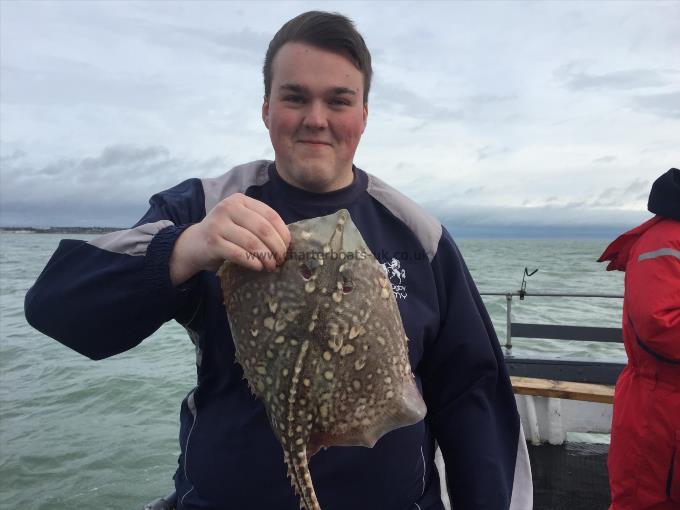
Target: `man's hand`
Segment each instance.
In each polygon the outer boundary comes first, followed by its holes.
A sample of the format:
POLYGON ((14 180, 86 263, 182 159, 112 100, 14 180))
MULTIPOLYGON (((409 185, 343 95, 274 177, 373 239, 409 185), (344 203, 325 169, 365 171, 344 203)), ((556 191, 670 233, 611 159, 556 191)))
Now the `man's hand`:
POLYGON ((212 209, 201 222, 188 227, 176 241, 170 260, 170 275, 172 283, 176 286, 184 282, 201 270, 216 271, 225 259, 254 270, 274 270, 277 264, 283 262, 290 240, 290 232, 278 213, 263 203, 239 193, 225 198, 212 209))

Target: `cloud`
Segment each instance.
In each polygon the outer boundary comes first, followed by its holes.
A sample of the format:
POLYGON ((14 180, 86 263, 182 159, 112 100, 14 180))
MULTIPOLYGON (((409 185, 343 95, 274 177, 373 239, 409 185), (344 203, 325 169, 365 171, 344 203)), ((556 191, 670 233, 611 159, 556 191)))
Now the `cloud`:
POLYGON ((680 91, 675 92, 654 94, 638 96, 634 98, 634 105, 639 109, 655 115, 676 119, 680 119, 680 91))
MULTIPOLYGON (((559 208, 584 208, 593 222, 603 210, 641 209, 655 172, 679 160, 677 137, 679 119, 677 55, 678 31, 673 23, 679 7, 659 4, 657 10, 635 3, 586 7, 579 4, 531 4, 530 10, 509 2, 491 10, 475 3, 397 3, 389 10, 378 4, 349 3, 330 5, 356 20, 374 56, 375 72, 368 127, 354 162, 421 202, 436 196, 471 211, 500 204, 518 206, 517 217, 548 214, 560 222, 559 208)), ((261 66, 268 41, 283 22, 312 4, 211 2, 184 4, 147 1, 121 7, 107 2, 53 3, 37 17, 31 4, 7 1, 0 19, 2 91, 2 145, 1 222, 11 218, 33 223, 95 223, 128 225, 142 213, 149 195, 193 175, 212 175, 237 163, 274 155, 261 119, 261 66)), ((504 210, 487 211, 486 218, 504 220, 504 210)))
POLYGON ((606 230, 611 233, 625 230, 644 221, 650 216, 648 212, 641 210, 622 210, 614 207, 596 209, 575 203, 563 205, 548 205, 533 207, 479 206, 473 208, 450 204, 444 206, 440 203, 426 203, 424 207, 452 229, 466 234, 486 231, 499 233, 503 231, 529 233, 533 230, 549 237, 551 228, 558 237, 561 231, 576 234, 580 231, 591 232, 606 230))
MULTIPOLYGON (((603 189, 583 190, 582 195, 565 194, 519 199, 515 201, 496 199, 498 191, 487 186, 471 188, 459 193, 448 192, 446 198, 431 198, 442 194, 435 192, 423 193, 422 205, 446 224, 455 226, 471 236, 481 232, 504 234, 497 228, 519 229, 526 233, 540 227, 542 234, 550 237, 550 227, 562 233, 568 231, 576 235, 582 227, 587 227, 590 232, 613 233, 627 229, 645 220, 648 215, 645 205, 649 189, 649 181, 641 177, 616 183, 603 189)), ((454 184, 449 188, 456 189, 454 184)))
POLYGON ((665 85, 666 81, 658 71, 647 69, 635 69, 607 72, 609 73, 595 74, 576 70, 576 64, 570 63, 558 68, 555 72, 556 77, 570 90, 575 91, 591 89, 610 90, 626 90, 650 87, 657 87, 665 85))
POLYGON ((491 157, 498 156, 508 153, 511 149, 508 147, 502 147, 484 146, 477 151, 477 159, 480 161, 491 157))
POLYGON ((627 184, 623 184, 620 186, 613 186, 607 188, 596 195, 586 199, 584 205, 590 208, 619 208, 635 202, 639 202, 641 196, 646 199, 649 193, 649 184, 647 180, 639 178, 627 184), (641 188, 646 190, 640 195, 641 188))
POLYGON ((3 157, 3 179, 0 194, 0 222, 5 225, 36 226, 79 225, 127 226, 135 222, 145 209, 148 198, 154 193, 173 186, 191 176, 199 177, 217 175, 231 166, 222 158, 189 159, 173 155, 168 148, 161 146, 147 146, 113 145, 105 148, 97 155, 78 158, 62 158, 43 165, 36 165, 25 155, 15 151, 7 157, 3 157))
POLYGON ((639 190, 644 190, 645 199, 651 188, 651 182, 645 179, 639 178, 636 179, 623 189, 623 194, 627 195, 631 195, 638 196, 639 190))
POLYGON ((13 148, 11 153, 7 154, 3 154, 0 151, 0 164, 4 167, 5 164, 9 164, 13 162, 23 158, 27 155, 25 151, 17 148, 13 148))
POLYGON ((225 52, 231 56, 240 54, 244 57, 244 61, 261 67, 265 52, 271 39, 271 34, 252 30, 248 27, 233 31, 216 31, 206 30, 202 28, 184 27, 178 27, 178 31, 198 40, 204 40, 214 45, 222 51, 222 57, 225 52))
POLYGON ((481 194, 484 190, 486 186, 477 186, 475 187, 469 188, 464 191, 463 194, 467 196, 473 196, 481 194))
POLYGON ((470 104, 474 104, 482 106, 493 105, 510 102, 516 99, 518 97, 516 95, 504 94, 505 95, 495 94, 490 94, 475 94, 470 96, 466 98, 466 102, 470 104))
POLYGON ((118 108, 134 108, 138 110, 151 110, 171 104, 170 97, 177 92, 177 86, 157 76, 146 75, 142 73, 122 75, 105 68, 68 59, 52 57, 49 63, 37 65, 31 61, 17 65, 3 64, 0 70, 3 77, 2 104, 19 106, 38 105, 43 108, 68 107, 79 105, 106 105, 118 108))
POLYGON ((163 23, 153 19, 136 19, 137 30, 139 37, 145 37, 155 44, 165 47, 169 50, 184 52, 188 49, 194 52, 200 49, 202 57, 207 53, 224 64, 238 62, 238 64, 261 67, 272 34, 246 27, 230 30, 226 28, 218 30, 201 26, 192 26, 181 22, 163 23))
POLYGON ((458 121, 463 118, 462 110, 439 104, 433 98, 426 98, 410 90, 395 83, 376 80, 377 82, 372 88, 372 108, 383 113, 387 112, 404 117, 417 120, 447 122, 458 121))
POLYGON ((526 199, 522 202, 522 206, 534 209, 545 207, 551 207, 571 209, 581 208, 594 218, 599 218, 601 214, 608 215, 607 210, 625 211, 644 210, 642 202, 647 200, 650 188, 650 181, 642 178, 637 178, 628 182, 623 182, 618 185, 610 185, 603 189, 586 190, 581 196, 574 196, 573 192, 570 196, 550 196, 546 198, 540 198, 526 199))

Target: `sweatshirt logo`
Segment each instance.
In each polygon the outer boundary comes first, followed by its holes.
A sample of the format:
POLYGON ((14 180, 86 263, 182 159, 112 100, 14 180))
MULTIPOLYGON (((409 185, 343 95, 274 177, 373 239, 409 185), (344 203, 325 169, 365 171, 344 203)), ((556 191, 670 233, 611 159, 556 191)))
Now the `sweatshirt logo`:
POLYGON ((393 258, 388 262, 382 263, 381 266, 390 281, 395 298, 400 299, 405 299, 407 296, 407 291, 404 282, 406 278, 406 271, 402 268, 399 259, 393 258))

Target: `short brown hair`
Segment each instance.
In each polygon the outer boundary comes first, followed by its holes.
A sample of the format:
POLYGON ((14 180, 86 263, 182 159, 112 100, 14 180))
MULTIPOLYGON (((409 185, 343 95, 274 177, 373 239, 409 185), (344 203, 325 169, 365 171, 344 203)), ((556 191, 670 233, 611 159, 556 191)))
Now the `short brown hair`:
POLYGON ((372 75, 371 56, 363 38, 350 19, 340 14, 317 11, 310 11, 299 15, 285 23, 272 39, 270 43, 266 54, 263 68, 265 95, 268 99, 271 92, 273 60, 281 47, 288 42, 300 42, 323 49, 344 54, 362 73, 364 80, 364 103, 367 103, 372 75))

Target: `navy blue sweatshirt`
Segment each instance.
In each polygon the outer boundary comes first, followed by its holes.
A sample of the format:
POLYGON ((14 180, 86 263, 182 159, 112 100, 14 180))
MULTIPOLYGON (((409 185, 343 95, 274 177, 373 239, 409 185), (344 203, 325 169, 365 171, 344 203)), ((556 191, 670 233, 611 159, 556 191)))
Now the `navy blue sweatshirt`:
POLYGON ((177 288, 169 280, 169 259, 176 239, 187 226, 201 221, 220 200, 238 191, 269 205, 288 223, 347 209, 370 249, 389 274, 409 342, 409 358, 428 410, 425 421, 387 433, 374 447, 332 447, 311 457, 310 469, 322 510, 441 510, 439 478, 434 463, 435 439, 443 453, 452 504, 455 510, 531 509, 531 478, 524 437, 500 347, 487 313, 455 243, 441 224, 387 184, 355 167, 352 185, 323 195, 300 190, 283 181, 270 161, 258 161, 237 167, 218 178, 188 180, 151 198, 149 210, 133 228, 108 234, 91 241, 63 240, 25 299, 25 312, 30 325, 92 359, 102 359, 131 349, 171 319, 183 324, 197 349, 197 385, 182 402, 180 420, 180 455, 175 480, 180 509, 298 510, 299 503, 287 479, 283 452, 269 426, 263 404, 253 397, 234 358, 234 347, 217 275, 202 271, 177 288))

